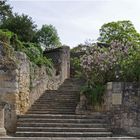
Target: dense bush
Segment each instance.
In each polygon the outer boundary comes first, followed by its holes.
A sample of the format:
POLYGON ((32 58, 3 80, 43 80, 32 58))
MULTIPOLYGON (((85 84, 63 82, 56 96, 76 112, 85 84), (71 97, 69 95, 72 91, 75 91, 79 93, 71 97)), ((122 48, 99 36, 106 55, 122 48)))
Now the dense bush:
POLYGON ((78 74, 81 74, 81 77, 85 79, 86 81, 85 87, 83 87, 82 92, 86 94, 86 95, 89 100, 93 105, 101 103, 104 90, 104 86, 107 82, 114 81, 139 82, 140 78, 140 66, 139 68, 140 60, 140 47, 139 45, 135 46, 130 45, 129 43, 125 45, 117 41, 112 41, 109 47, 101 47, 96 44, 91 44, 88 48, 87 46, 86 50, 83 55, 79 56, 79 58, 73 59, 72 64, 75 68, 78 74))

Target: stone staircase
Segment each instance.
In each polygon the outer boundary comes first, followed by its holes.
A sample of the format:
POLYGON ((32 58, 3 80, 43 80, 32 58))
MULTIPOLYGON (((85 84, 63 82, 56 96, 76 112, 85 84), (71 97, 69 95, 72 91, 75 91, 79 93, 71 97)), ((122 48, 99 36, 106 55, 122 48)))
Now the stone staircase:
POLYGON ((22 115, 18 116, 17 129, 15 136, 18 137, 109 137, 113 134, 109 131, 109 127, 106 114, 98 113, 97 112, 91 115, 76 115, 75 112, 76 106, 78 102, 79 98, 80 81, 76 79, 66 79, 64 83, 62 84, 58 90, 46 91, 31 107, 25 115, 22 115))

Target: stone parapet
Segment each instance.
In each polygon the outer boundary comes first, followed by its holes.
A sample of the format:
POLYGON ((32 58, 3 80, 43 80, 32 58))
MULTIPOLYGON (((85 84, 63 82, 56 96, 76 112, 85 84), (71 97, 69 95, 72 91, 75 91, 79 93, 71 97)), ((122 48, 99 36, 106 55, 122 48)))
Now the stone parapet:
POLYGON ((107 112, 109 112, 110 116, 110 120, 112 125, 112 129, 116 134, 127 133, 127 135, 140 136, 140 96, 139 87, 138 83, 124 82, 111 82, 107 83, 107 88, 105 96, 105 101, 104 105, 107 112))

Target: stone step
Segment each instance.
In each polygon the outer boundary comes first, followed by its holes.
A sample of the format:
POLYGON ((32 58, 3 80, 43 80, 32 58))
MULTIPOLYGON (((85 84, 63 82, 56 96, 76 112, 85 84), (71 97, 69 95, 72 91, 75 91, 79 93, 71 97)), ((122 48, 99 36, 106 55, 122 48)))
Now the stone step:
POLYGON ((57 90, 46 90, 43 95, 52 94, 59 94, 68 95, 73 94, 71 95, 78 94, 78 91, 73 91, 75 90, 71 91, 70 91, 66 89, 65 91, 57 90))
POLYGON ((32 110, 37 109, 43 110, 46 109, 51 109, 49 108, 54 109, 61 109, 59 108, 64 109, 75 109, 75 106, 68 106, 62 105, 64 106, 60 105, 62 106, 50 106, 52 105, 48 106, 47 105, 45 106, 46 105, 42 106, 36 106, 38 105, 34 106, 36 105, 30 107, 32 108, 28 109, 30 110, 34 109, 32 110))
POLYGON ((64 84, 62 85, 57 89, 66 88, 66 90, 70 88, 74 89, 78 89, 78 90, 82 87, 77 85, 76 85, 72 85, 64 84))
POLYGON ((55 98, 50 97, 52 98, 48 97, 46 98, 42 98, 37 100, 40 101, 77 101, 77 98, 68 98, 70 97, 66 98, 60 97, 53 97, 55 98))
POLYGON ((81 85, 80 85, 73 83, 68 82, 66 83, 62 83, 64 84, 60 85, 60 89, 62 87, 74 87, 77 88, 75 87, 81 88, 81 85))
POLYGON ((29 112, 34 111, 32 112, 36 111, 40 112, 39 111, 41 112, 46 111, 46 112, 50 111, 55 112, 53 111, 60 112, 75 112, 75 108, 70 109, 56 108, 48 108, 44 109, 29 109, 28 112, 31 111, 29 112))
POLYGON ((52 99, 40 99, 42 100, 39 99, 35 102, 39 102, 46 101, 44 102, 49 101, 47 102, 53 101, 66 102, 71 101, 69 102, 74 102, 78 100, 74 98, 75 99, 70 99, 68 98, 64 99, 63 98, 57 99, 59 98, 56 98, 52 99))
POLYGON ((54 110, 65 112, 70 112, 68 111, 72 112, 70 111, 75 111, 75 108, 68 108, 70 109, 66 108, 65 109, 63 108, 52 108, 40 109, 36 109, 38 108, 32 109, 32 108, 27 111, 40 111, 38 110, 42 111, 46 111, 44 110, 49 111, 56 111, 54 110))
POLYGON ((26 131, 28 132, 24 132, 20 131, 22 132, 16 132, 16 136, 21 137, 104 137, 110 136, 113 134, 110 132, 30 132, 26 131))
POLYGON ((64 104, 69 105, 74 105, 72 104, 76 105, 78 103, 75 101, 66 101, 56 100, 58 101, 49 100, 39 101, 39 100, 35 102, 34 105, 40 105, 40 104, 44 105, 42 104, 47 105, 53 104, 56 105, 61 105, 59 104, 63 105, 61 104, 66 105, 64 104))
POLYGON ((68 98, 76 98, 80 96, 76 95, 62 95, 56 94, 58 95, 55 94, 53 95, 44 95, 39 98, 40 99, 44 98, 48 98, 49 96, 49 98, 54 97, 54 98, 58 97, 62 97, 66 98, 70 97, 68 98))
POLYGON ((68 97, 59 96, 55 96, 54 94, 54 98, 52 95, 52 97, 46 96, 48 97, 41 97, 37 100, 76 100, 80 98, 78 97, 72 97, 66 96, 68 97))
POLYGON ((35 107, 37 108, 33 107, 35 108, 31 108, 27 111, 40 111, 38 110, 43 111, 48 111, 61 110, 68 111, 66 110, 71 111, 75 111, 75 110, 74 106, 72 109, 72 107, 66 108, 68 107, 55 107, 45 108, 41 108, 35 107))
POLYGON ((47 93, 42 95, 41 97, 53 96, 56 95, 54 96, 59 96, 68 97, 66 96, 72 97, 76 97, 78 95, 78 91, 77 93, 70 93, 72 92, 68 93, 61 93, 61 90, 59 94, 59 92, 55 93, 47 93))
POLYGON ((48 91, 46 90, 43 95, 50 95, 54 94, 61 95, 77 95, 78 93, 78 91, 70 91, 66 89, 65 91, 58 90, 54 91, 48 91))
POLYGON ((70 111, 72 112, 68 111, 63 112, 65 111, 57 111, 53 110, 55 111, 29 111, 25 114, 75 114, 75 111, 70 111))
POLYGON ((26 131, 33 132, 41 132, 39 131, 44 132, 108 132, 110 131, 106 128, 75 128, 71 127, 73 128, 69 127, 70 128, 66 127, 17 127, 17 132, 22 131, 23 132, 24 131, 28 132, 26 131))
POLYGON ((74 107, 78 104, 76 102, 70 103, 72 102, 68 103, 70 102, 59 102, 57 103, 53 102, 55 103, 51 102, 37 102, 33 105, 36 106, 41 107, 46 106, 51 107, 51 105, 55 107, 55 106, 58 107, 71 107, 71 104, 73 108, 74 107), (59 103, 59 104, 58 105, 58 103, 59 103))
POLYGON ((54 103, 56 104, 51 103, 53 104, 49 103, 51 104, 35 104, 30 107, 33 108, 31 107, 35 108, 33 107, 43 108, 56 107, 56 108, 59 107, 63 107, 61 108, 65 107, 63 108, 67 107, 69 108, 70 107, 74 108, 72 107, 76 108, 76 103, 71 105, 69 104, 58 104, 54 103))
POLYGON ((52 102, 47 102, 49 103, 45 102, 36 102, 32 105, 37 106, 43 106, 41 107, 46 106, 52 106, 50 105, 55 106, 76 106, 77 104, 78 103, 65 102, 54 102, 56 103, 52 102))
POLYGON ((57 94, 51 95, 53 94, 49 95, 44 95, 39 98, 41 99, 42 98, 46 98, 51 97, 49 98, 54 97, 62 97, 67 98, 68 97, 73 98, 77 98, 79 96, 75 95, 61 95, 57 94))
POLYGON ((60 87, 58 90, 59 92, 69 90, 70 91, 72 91, 75 92, 73 91, 78 92, 81 90, 79 88, 75 88, 67 87, 60 87))
POLYGON ((44 106, 42 105, 47 106, 48 105, 49 106, 53 104, 53 105, 60 106, 72 106, 70 105, 75 106, 77 105, 77 102, 72 102, 68 101, 70 102, 66 101, 64 102, 56 101, 58 102, 48 101, 49 102, 45 101, 47 102, 43 101, 42 102, 40 101, 34 103, 35 106, 39 105, 40 106, 44 106))
POLYGON ((40 105, 44 105, 42 104, 47 105, 54 104, 58 105, 59 104, 63 104, 66 105, 64 104, 71 105, 76 105, 78 103, 75 101, 60 101, 60 100, 53 102, 53 100, 51 101, 37 101, 33 104, 35 105, 39 104, 40 105))
POLYGON ((18 122, 17 124, 18 128, 19 126, 22 127, 66 127, 81 128, 86 128, 84 127, 89 128, 108 128, 108 124, 104 123, 100 124, 102 123, 55 123, 49 122, 51 123, 45 123, 31 122, 18 122))
POLYGON ((75 115, 61 114, 28 114, 24 115, 19 115, 18 118, 40 118, 38 119, 47 118, 51 118, 66 119, 105 119, 107 116, 103 114, 101 115, 96 114, 94 115, 75 115))
POLYGON ((28 119, 24 118, 26 119, 20 118, 17 120, 20 122, 34 122, 47 123, 51 122, 56 123, 105 123, 105 120, 103 119, 56 119, 58 118, 54 119, 48 119, 44 118, 46 119, 42 118, 43 119, 37 118, 26 118, 28 119))

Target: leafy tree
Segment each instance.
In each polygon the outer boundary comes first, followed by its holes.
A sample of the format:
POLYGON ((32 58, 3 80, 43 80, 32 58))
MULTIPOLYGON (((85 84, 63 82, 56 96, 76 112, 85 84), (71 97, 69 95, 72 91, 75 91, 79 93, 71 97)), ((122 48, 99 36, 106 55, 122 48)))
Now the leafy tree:
POLYGON ((2 21, 6 19, 8 17, 12 16, 12 9, 9 4, 5 3, 8 1, 4 0, 1 0, 0 3, 0 21, 2 24, 2 21))
POLYGON ((32 18, 27 15, 22 14, 21 16, 17 14, 15 14, 11 17, 10 17, 3 21, 3 23, 0 27, 2 29, 8 29, 8 30, 13 32, 18 35, 19 40, 27 42, 32 40, 34 35, 35 35, 36 30, 36 26, 32 20, 32 18))
POLYGON ((58 36, 57 31, 54 26, 50 25, 43 25, 41 29, 37 32, 36 37, 37 42, 42 46, 46 48, 56 47, 60 46, 61 42, 60 44, 60 40, 58 36))
POLYGON ((107 43, 111 43, 113 41, 117 41, 123 43, 124 45, 128 43, 133 44, 139 43, 140 39, 140 34, 138 33, 137 32, 131 21, 127 20, 122 21, 112 22, 111 22, 103 25, 100 30, 100 37, 98 39, 99 41, 107 43))

